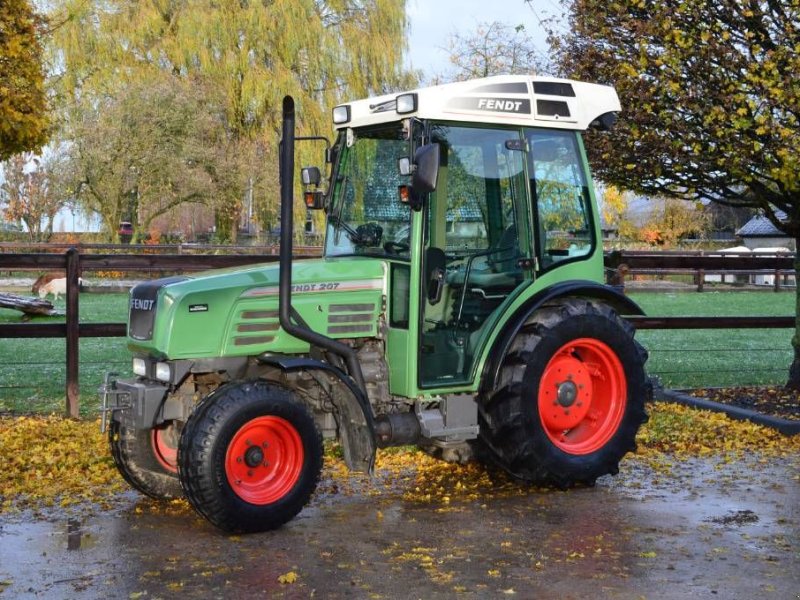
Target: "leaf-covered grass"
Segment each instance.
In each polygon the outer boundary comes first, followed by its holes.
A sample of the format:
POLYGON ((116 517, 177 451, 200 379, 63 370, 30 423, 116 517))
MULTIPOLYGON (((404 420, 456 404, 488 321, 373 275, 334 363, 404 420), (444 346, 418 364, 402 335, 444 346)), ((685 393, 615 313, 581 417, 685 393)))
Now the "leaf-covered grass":
MULTIPOLYGON (((718 387, 752 385, 776 385, 785 382, 791 360, 791 329, 726 329, 722 330, 643 330, 637 333, 637 338, 649 351, 648 372, 658 377, 666 388, 718 387)), ((723 292, 633 293, 629 296, 642 307, 648 316, 788 316, 794 314, 795 295, 790 292, 750 291, 744 292, 723 292)))

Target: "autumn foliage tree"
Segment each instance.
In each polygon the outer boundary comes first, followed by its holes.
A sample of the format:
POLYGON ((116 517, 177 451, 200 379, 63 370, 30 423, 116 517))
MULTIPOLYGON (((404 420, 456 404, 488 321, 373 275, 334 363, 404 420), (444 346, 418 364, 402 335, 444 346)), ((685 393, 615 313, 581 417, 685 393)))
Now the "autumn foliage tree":
POLYGON ((34 12, 29 0, 3 0, 0 4, 0 162, 20 152, 39 149, 48 139, 48 121, 40 36, 42 22, 34 12))
MULTIPOLYGON (((617 127, 608 135, 593 137, 587 145, 596 175, 603 180, 641 193, 696 200, 705 199, 727 205, 759 208, 774 224, 800 241, 800 92, 800 0, 717 0, 565 0, 569 13, 569 33, 552 36, 553 48, 565 75, 615 85, 624 109, 617 127), (783 211, 788 218, 780 223, 776 211, 783 211)), ((800 321, 798 317, 788 386, 800 390, 800 321)))
POLYGON ((3 216, 5 220, 14 222, 21 221, 26 225, 31 241, 40 241, 52 232, 54 216, 66 204, 61 184, 62 179, 57 159, 44 160, 29 152, 16 155, 4 163, 4 181, 0 186, 0 198, 4 202, 3 216))

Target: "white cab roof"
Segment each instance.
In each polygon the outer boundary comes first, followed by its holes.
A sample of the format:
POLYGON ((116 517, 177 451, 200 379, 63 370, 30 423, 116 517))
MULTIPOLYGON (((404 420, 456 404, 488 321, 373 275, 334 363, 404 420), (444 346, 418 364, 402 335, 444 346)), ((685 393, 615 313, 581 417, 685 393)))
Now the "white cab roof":
POLYGON ((411 116, 424 119, 532 126, 579 130, 586 130, 595 119, 607 113, 616 113, 622 110, 616 91, 609 86, 553 78, 520 76, 496 76, 487 78, 454 83, 391 94, 349 103, 350 119, 347 123, 336 124, 335 128, 360 127, 394 121, 411 116), (399 115, 396 110, 396 98, 407 93, 417 94, 416 111, 399 115))

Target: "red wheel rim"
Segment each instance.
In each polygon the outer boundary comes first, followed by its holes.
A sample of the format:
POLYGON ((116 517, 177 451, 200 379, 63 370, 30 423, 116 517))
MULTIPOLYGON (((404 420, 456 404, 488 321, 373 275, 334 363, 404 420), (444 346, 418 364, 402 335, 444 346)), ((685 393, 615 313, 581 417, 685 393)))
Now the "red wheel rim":
POLYGON ((151 429, 151 443, 154 455, 159 464, 167 471, 177 474, 177 438, 174 426, 170 424, 165 426, 157 427, 151 429))
POLYGON ((304 448, 299 434, 293 425, 285 419, 274 416, 264 416, 251 420, 238 430, 229 444, 225 460, 226 476, 233 491, 243 500, 252 504, 263 505, 276 502, 288 493, 298 481, 304 463, 304 448))
POLYGON ((563 345, 552 357, 546 367, 539 386, 538 401, 539 415, 546 435, 558 448, 570 454, 583 455, 597 451, 611 439, 618 429, 624 415, 627 399, 627 385, 623 365, 614 351, 603 342, 590 338, 580 338, 563 345))

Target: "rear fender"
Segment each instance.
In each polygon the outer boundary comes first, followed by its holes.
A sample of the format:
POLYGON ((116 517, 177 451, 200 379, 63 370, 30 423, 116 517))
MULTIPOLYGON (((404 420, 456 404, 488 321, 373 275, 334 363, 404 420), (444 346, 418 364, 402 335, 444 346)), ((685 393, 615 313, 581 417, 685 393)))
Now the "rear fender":
POLYGON ((513 340, 520 330, 538 309, 549 303, 565 297, 580 297, 598 300, 612 307, 621 315, 644 315, 644 311, 633 301, 615 288, 590 281, 580 280, 573 280, 559 283, 542 290, 533 296, 519 308, 505 324, 500 334, 496 339, 486 362, 481 383, 482 391, 494 389, 498 377, 501 364, 513 340))
POLYGON ((331 399, 339 414, 339 426, 345 462, 350 470, 373 474, 376 452, 375 418, 368 399, 363 392, 346 373, 330 364, 313 358, 301 358, 282 356, 263 356, 258 359, 263 364, 274 366, 285 372, 319 370, 335 375, 344 386, 335 386, 331 399))

